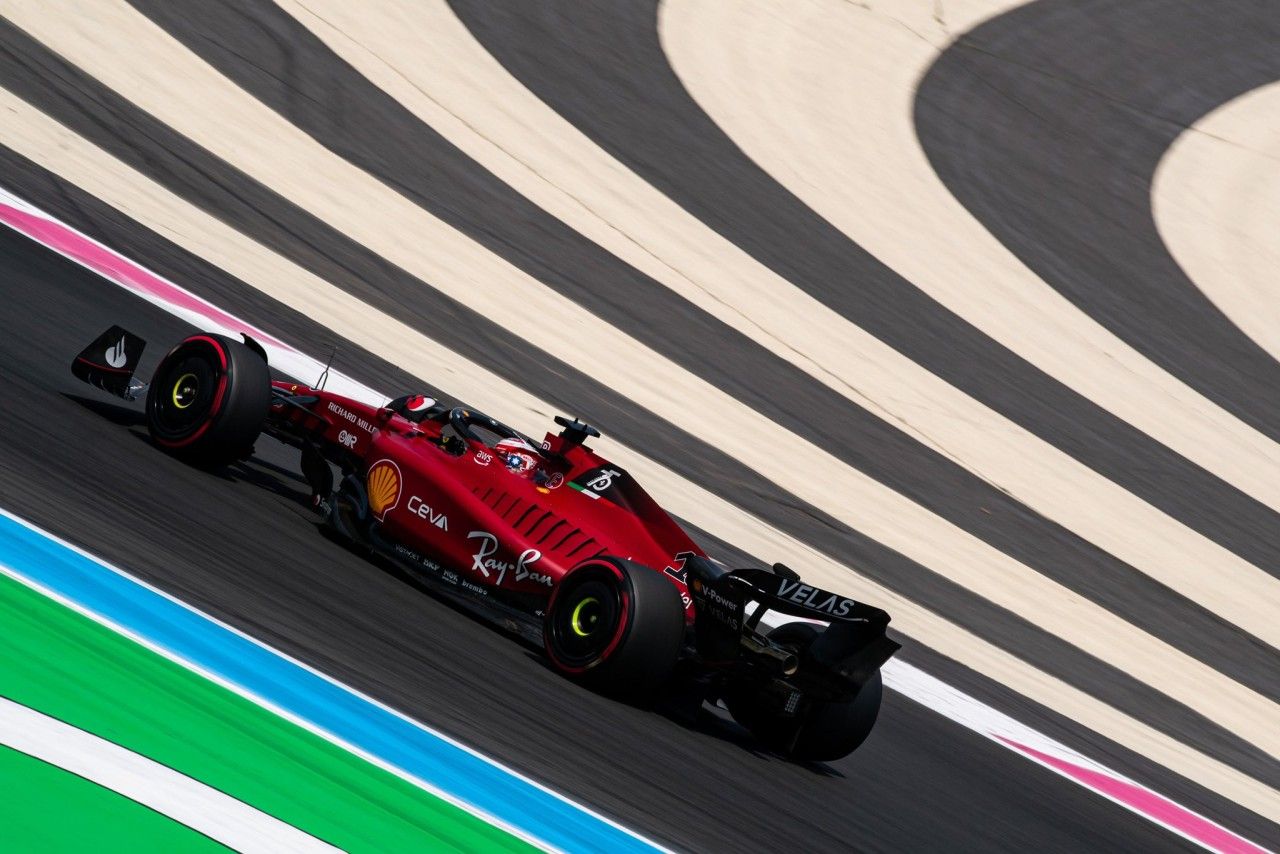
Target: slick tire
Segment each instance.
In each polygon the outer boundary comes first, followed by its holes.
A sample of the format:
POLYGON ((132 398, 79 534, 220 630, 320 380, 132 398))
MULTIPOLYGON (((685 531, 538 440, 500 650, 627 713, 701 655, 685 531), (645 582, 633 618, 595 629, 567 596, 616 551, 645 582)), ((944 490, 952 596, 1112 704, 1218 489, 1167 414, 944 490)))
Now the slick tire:
POLYGON ((155 444, 171 454, 200 467, 217 468, 250 454, 268 415, 271 396, 270 375, 264 358, 245 345, 219 335, 197 334, 182 341, 164 357, 155 371, 147 393, 146 410, 148 431, 155 444))
MULTIPOLYGON (((853 698, 842 702, 810 701, 801 714, 787 717, 769 709, 762 701, 758 691, 744 690, 733 692, 725 698, 733 718, 767 746, 793 759, 804 761, 832 761, 850 754, 864 742, 875 724, 882 699, 882 682, 877 670, 862 686, 853 698)), ((794 647, 802 657, 821 631, 811 623, 789 623, 769 632, 769 638, 777 643, 794 647)))
POLYGON ((675 665, 685 633, 685 611, 677 589, 663 574, 644 566, 611 556, 591 560, 573 569, 558 583, 548 606, 544 623, 544 647, 552 665, 561 673, 602 692, 632 700, 647 698, 668 679, 675 665))

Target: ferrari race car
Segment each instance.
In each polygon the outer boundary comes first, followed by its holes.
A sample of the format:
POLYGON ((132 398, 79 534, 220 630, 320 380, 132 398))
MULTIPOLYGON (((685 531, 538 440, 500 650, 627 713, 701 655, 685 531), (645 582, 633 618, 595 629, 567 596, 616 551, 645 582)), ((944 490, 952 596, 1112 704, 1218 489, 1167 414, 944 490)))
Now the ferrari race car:
POLYGON ((555 417, 561 431, 538 442, 491 417, 410 394, 377 407, 315 387, 271 378, 264 349, 246 335, 243 343, 215 334, 192 334, 163 356, 149 384, 133 378, 145 341, 113 326, 72 360, 74 375, 125 400, 146 396, 146 425, 156 446, 199 467, 217 468, 250 456, 261 433, 299 449, 301 470, 327 531, 357 548, 381 556, 419 583, 541 646, 553 668, 600 691, 634 700, 662 697, 695 710, 704 702, 722 701, 734 718, 774 751, 802 760, 832 760, 852 752, 871 731, 881 701, 880 667, 899 647, 884 634, 890 618, 884 611, 809 585, 788 567, 726 569, 713 561, 627 473, 584 444, 600 432, 583 422, 555 417), (798 619, 765 630, 762 621, 770 612, 798 619))

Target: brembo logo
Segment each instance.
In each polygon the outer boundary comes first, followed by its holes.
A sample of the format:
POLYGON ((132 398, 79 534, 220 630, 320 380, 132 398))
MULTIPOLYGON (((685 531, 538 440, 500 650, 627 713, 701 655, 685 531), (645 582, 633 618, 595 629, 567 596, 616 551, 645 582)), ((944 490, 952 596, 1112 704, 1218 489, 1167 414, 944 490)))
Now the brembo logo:
POLYGON ((387 512, 397 506, 401 491, 401 474, 397 465, 390 460, 384 459, 375 462, 369 470, 367 477, 368 498, 371 511, 377 520, 383 521, 387 512))

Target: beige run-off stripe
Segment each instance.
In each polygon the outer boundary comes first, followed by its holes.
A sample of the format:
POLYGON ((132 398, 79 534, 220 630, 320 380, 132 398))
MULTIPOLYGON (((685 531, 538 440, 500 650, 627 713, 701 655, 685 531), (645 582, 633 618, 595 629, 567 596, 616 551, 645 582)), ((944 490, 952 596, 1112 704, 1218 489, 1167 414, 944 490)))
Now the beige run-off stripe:
MULTIPOLYGON (((7 91, 0 88, 0 141, 181 247, 374 354, 454 392, 501 419, 528 427, 548 422, 557 409, 272 252, 151 181, 53 121, 7 91)), ((1275 790, 1109 706, 851 570, 827 556, 786 535, 638 453, 605 438, 598 443, 602 451, 632 472, 668 510, 762 558, 783 560, 803 569, 805 577, 814 583, 887 608, 898 631, 1123 746, 1274 821, 1280 821, 1280 795, 1275 790)))
POLYGON ((1171 254, 1194 283, 1238 328, 1275 357, 1280 359, 1280 82, 1253 90, 1217 108, 1182 133, 1161 159, 1153 180, 1152 199, 1156 225, 1171 254))
POLYGON ((757 164, 850 238, 936 300, 1037 367, 1161 443, 1273 509, 1280 510, 1280 451, 1274 443, 1151 363, 1052 289, 1012 254, 956 200, 931 167, 915 133, 912 113, 917 83, 951 40, 986 19, 1022 4, 998 0, 912 0, 867 4, 828 0, 789 0, 785 7, 741 0, 707 3, 667 0, 660 5, 661 40, 675 71, 696 101, 757 164))
POLYGON ((358 5, 341 0, 276 0, 344 60, 510 186, 583 235, 849 399, 1124 562, 1275 647, 1280 645, 1280 582, 923 369, 761 265, 611 157, 513 78, 475 39, 443 0, 366 0, 358 5))
MULTIPOLYGON (((21 6, 6 13, 16 24, 142 108, 377 253, 486 316, 502 318, 507 330, 571 364, 588 365, 593 376, 655 413, 679 408, 684 426, 694 434, 717 436, 720 448, 799 498, 828 510, 835 518, 1053 633, 1225 727, 1272 756, 1280 757, 1280 706, 1023 565, 800 439, 557 295, 325 149, 221 76, 135 10, 118 0, 101 0, 87 7, 66 0, 21 6), (698 401, 698 407, 677 406, 682 401, 698 401), (522 312, 507 310, 514 300, 522 312), (787 447, 785 458, 772 450, 787 447)), ((5 135, 20 132, 17 125, 3 128, 5 135)))

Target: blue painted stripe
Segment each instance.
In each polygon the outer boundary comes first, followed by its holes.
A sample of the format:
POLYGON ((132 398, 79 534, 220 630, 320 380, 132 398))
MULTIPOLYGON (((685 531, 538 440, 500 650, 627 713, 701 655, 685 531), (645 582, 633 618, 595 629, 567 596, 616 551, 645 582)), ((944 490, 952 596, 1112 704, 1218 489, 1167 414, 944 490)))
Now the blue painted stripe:
POLYGON ((231 630, 198 611, 158 593, 102 561, 88 557, 0 509, 0 561, 12 571, 165 650, 315 726, 552 847, 568 851, 653 851, 649 842, 463 748, 421 724, 406 719, 266 647, 231 630))

